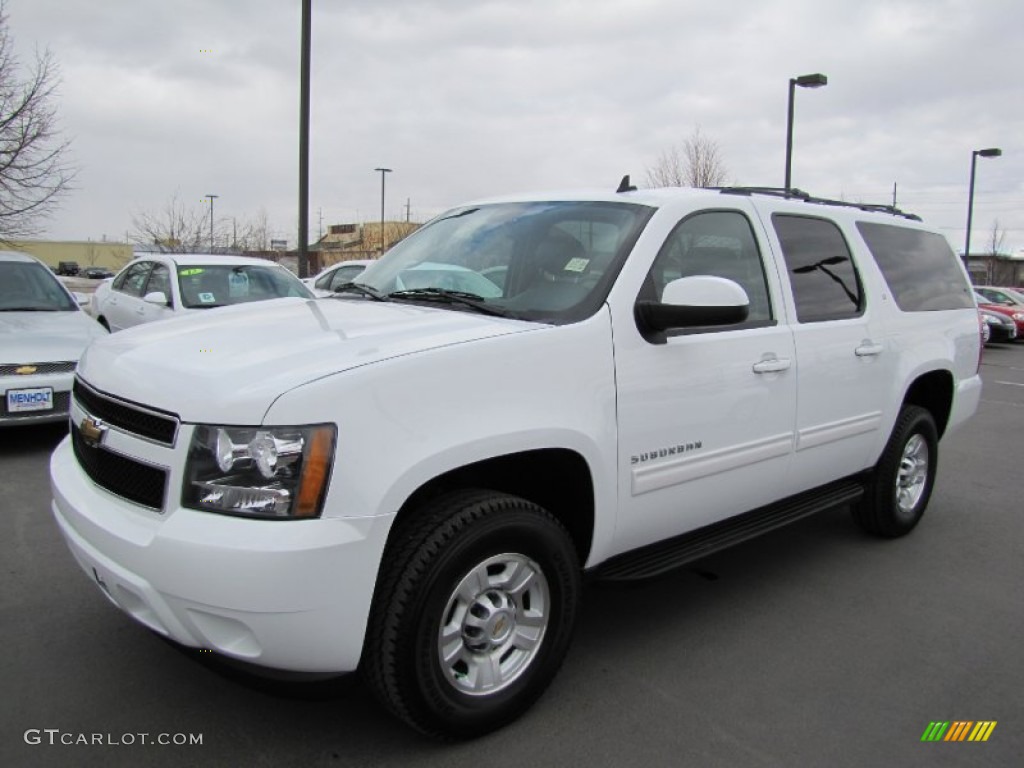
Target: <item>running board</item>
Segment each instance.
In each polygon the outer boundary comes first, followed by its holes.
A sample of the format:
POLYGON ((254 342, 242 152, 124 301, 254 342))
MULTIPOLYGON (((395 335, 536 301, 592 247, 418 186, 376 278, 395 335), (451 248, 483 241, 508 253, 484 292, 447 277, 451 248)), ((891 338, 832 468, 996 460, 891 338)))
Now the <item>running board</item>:
POLYGON ((588 574, 604 581, 627 581, 645 579, 657 576, 720 550, 742 542, 816 513, 855 501, 864 494, 863 477, 855 477, 841 480, 667 540, 662 541, 610 558, 588 574))

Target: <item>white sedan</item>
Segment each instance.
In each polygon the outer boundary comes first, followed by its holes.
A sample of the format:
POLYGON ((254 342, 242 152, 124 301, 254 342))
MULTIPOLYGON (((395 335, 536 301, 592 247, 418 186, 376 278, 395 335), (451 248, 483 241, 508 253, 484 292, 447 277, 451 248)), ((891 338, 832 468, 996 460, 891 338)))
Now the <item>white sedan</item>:
POLYGON ((315 276, 303 279, 303 282, 320 296, 331 295, 340 286, 351 281, 377 260, 349 260, 336 263, 327 267, 315 276))
POLYGON ((224 306, 285 297, 315 298, 309 289, 287 269, 270 261, 250 257, 193 254, 150 254, 136 259, 123 268, 115 277, 100 284, 93 295, 90 311, 99 322, 112 332, 144 323, 224 306))
POLYGON ((108 333, 81 309, 79 302, 42 262, 26 254, 0 250, 0 396, 0 427, 68 419, 70 395, 77 361, 91 341, 108 333))

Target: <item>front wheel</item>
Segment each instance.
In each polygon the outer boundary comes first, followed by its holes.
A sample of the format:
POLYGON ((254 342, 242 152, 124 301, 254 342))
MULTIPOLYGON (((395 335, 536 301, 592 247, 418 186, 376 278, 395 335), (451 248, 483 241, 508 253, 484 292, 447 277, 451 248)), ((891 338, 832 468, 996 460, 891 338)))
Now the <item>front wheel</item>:
POLYGON ((579 562, 572 540, 560 522, 542 508, 523 499, 499 493, 461 491, 438 498, 395 531, 385 555, 367 632, 363 668, 372 689, 390 710, 422 732, 439 737, 469 738, 487 733, 517 718, 540 696, 560 666, 568 648, 578 604, 581 579, 579 562))
POLYGON ((854 508, 854 517, 864 530, 871 534, 887 538, 894 538, 907 534, 917 525, 927 506, 934 484, 938 455, 938 443, 937 430, 931 413, 922 407, 909 405, 902 409, 863 498, 854 508))

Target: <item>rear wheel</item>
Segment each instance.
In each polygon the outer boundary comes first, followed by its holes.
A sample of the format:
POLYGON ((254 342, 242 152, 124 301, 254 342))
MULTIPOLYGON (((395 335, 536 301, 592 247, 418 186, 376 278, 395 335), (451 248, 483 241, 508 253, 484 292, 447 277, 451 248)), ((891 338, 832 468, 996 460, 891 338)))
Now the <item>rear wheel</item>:
POLYGON ((935 422, 929 411, 918 406, 908 405, 903 408, 863 498, 854 508, 854 517, 864 530, 874 535, 889 538, 895 538, 909 533, 916 525, 925 511, 933 488, 938 455, 938 440, 935 422))
POLYGON ((439 737, 466 738, 488 733, 519 716, 542 694, 562 662, 569 645, 579 597, 581 574, 575 548, 565 528, 543 508, 515 496, 471 491, 446 495, 425 506, 412 522, 395 531, 385 555, 367 633, 362 669, 375 693, 390 710, 422 732, 439 737))

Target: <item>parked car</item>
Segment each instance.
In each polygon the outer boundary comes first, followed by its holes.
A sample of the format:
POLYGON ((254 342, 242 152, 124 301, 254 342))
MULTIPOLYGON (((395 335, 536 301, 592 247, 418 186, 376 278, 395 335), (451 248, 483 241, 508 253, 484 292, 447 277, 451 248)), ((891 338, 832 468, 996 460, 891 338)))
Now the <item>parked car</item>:
POLYGON ((93 295, 90 311, 99 322, 113 332, 140 324, 226 306, 286 297, 315 298, 309 289, 287 269, 267 260, 235 256, 188 254, 154 254, 136 259, 124 267, 113 279, 100 284, 93 295))
POLYGON ((996 343, 1012 341, 1018 337, 1016 322, 1011 317, 1003 313, 988 309, 978 308, 987 332, 985 338, 985 343, 996 343))
POLYGON ((975 296, 979 309, 1002 315, 1008 317, 1016 325, 1017 333, 1017 338, 1024 338, 1024 307, 1018 307, 1014 305, 995 303, 989 300, 987 296, 975 289, 975 296))
POLYGON ((67 420, 74 368, 85 349, 93 340, 108 333, 81 309, 76 299, 45 264, 30 255, 0 250, 0 397, 0 426, 67 420))
POLYGON ((988 303, 1014 307, 1024 310, 1024 294, 1017 289, 1005 287, 977 286, 975 291, 985 297, 988 303))
POLYGON ((89 279, 106 279, 114 276, 114 272, 104 267, 100 267, 90 266, 81 271, 80 276, 89 279))
POLYGON ((320 296, 332 294, 339 286, 351 281, 365 270, 365 269, 376 260, 347 260, 329 266, 313 277, 304 278, 303 282, 320 296))
MULTIPOLYGON (((563 662, 579 615, 584 576, 617 581, 647 579, 812 513, 847 505, 866 534, 891 540, 911 533, 926 511, 936 478, 941 439, 957 431, 977 409, 981 397, 979 317, 964 267, 942 232, 901 214, 762 189, 635 189, 626 180, 615 189, 482 200, 447 212, 405 239, 329 301, 277 301, 272 311, 242 307, 134 330, 93 344, 77 371, 71 433, 50 458, 54 518, 85 577, 134 620, 180 643, 259 666, 320 674, 362 670, 371 689, 391 711, 424 733, 454 738, 478 737, 519 717, 541 696, 563 662), (480 273, 504 264, 500 285, 480 273)), ((871 599, 909 599, 898 577, 900 546, 890 545, 858 564, 871 599)), ((942 512, 969 522, 975 512, 949 497, 942 512)), ((621 631, 623 614, 602 617, 621 631)))
POLYGON ((56 274, 63 276, 76 276, 79 274, 80 270, 78 263, 74 261, 60 261, 57 267, 56 274))

